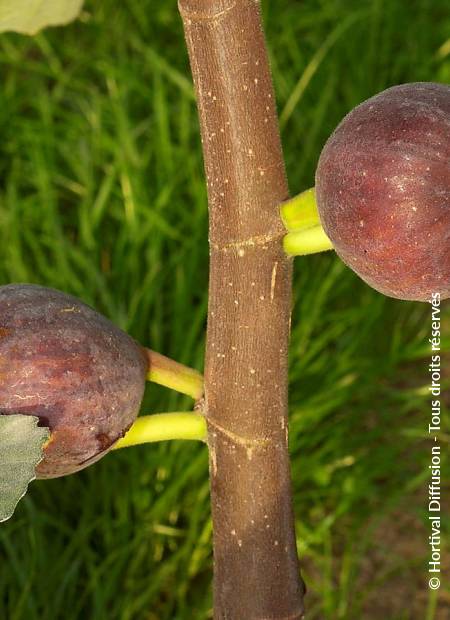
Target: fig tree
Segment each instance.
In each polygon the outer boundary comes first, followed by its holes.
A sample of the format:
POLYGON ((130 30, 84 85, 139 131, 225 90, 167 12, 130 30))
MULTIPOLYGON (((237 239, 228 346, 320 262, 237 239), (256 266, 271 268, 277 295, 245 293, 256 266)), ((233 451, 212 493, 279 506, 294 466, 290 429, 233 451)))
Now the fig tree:
POLYGON ((87 305, 67 294, 40 286, 25 284, 15 284, 0 287, 0 415, 21 414, 37 416, 41 424, 52 431, 42 459, 36 470, 37 478, 49 478, 74 473, 99 459, 127 432, 138 414, 144 391, 148 364, 146 353, 133 339, 87 305))
POLYGON ((450 297, 450 86, 436 83, 411 83, 392 87, 367 100, 352 110, 338 126, 323 148, 316 172, 316 196, 322 226, 341 259, 372 287, 391 297, 425 301, 430 299, 432 293, 440 293, 442 298, 450 297))

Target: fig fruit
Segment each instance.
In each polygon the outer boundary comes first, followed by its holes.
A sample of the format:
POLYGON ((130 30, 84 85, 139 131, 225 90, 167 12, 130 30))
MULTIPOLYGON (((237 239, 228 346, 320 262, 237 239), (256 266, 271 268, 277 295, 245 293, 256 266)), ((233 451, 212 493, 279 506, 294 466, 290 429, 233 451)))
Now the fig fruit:
POLYGON ((138 414, 144 391, 148 364, 145 352, 133 339, 91 308, 72 296, 49 288, 25 284, 14 284, 0 287, 0 415, 23 414, 40 417, 40 425, 50 427, 51 435, 44 451, 44 458, 36 468, 37 478, 51 478, 73 473, 100 459, 130 427, 138 414))
POLYGON ((316 196, 321 223, 341 259, 372 287, 387 295, 402 299, 429 301, 432 293, 440 293, 442 299, 450 297, 450 86, 436 83, 411 83, 392 87, 372 97, 355 108, 343 119, 323 148, 316 172, 316 196))

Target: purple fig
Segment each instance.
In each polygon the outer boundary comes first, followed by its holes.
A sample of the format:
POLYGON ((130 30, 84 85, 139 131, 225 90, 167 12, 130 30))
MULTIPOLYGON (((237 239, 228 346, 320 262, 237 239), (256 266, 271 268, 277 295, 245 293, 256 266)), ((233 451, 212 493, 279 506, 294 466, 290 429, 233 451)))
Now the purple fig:
POLYGON ((144 350, 130 337, 97 312, 74 297, 52 289, 26 284, 14 284, 0 287, 0 415, 21 414, 38 416, 41 426, 49 427, 51 434, 44 451, 44 457, 36 469, 37 478, 51 478, 73 473, 96 461, 109 451, 112 445, 125 434, 137 416, 144 393, 148 362, 144 350))
POLYGON ((385 294, 395 298, 428 301, 433 293, 440 293, 442 299, 450 297, 450 86, 434 83, 412 83, 392 87, 367 100, 352 110, 338 126, 323 148, 316 172, 316 195, 321 222, 337 253, 347 265, 372 287, 385 294))

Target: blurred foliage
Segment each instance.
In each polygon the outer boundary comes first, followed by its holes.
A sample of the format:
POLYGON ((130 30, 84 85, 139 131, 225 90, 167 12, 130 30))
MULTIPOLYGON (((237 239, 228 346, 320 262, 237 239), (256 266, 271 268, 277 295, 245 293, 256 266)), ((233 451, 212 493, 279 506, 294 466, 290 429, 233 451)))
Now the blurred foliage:
POLYGON ((11 31, 29 34, 35 34, 42 28, 52 25, 56 25, 67 24, 78 16, 84 0, 0 0, 0 32, 11 31))

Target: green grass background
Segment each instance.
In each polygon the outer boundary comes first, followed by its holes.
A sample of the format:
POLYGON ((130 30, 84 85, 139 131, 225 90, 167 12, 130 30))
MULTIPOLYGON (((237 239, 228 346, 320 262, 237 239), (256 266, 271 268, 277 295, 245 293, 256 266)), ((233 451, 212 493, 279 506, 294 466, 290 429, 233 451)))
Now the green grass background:
MULTIPOLYGON (((207 302, 207 208, 196 110, 182 30, 175 2, 90 0, 78 22, 28 38, 12 34, 0 35, 0 282, 38 282, 78 295, 152 348, 201 369, 207 302)), ((390 300, 371 290, 331 254, 296 260, 291 356, 290 444, 298 541, 308 588, 308 620, 354 620, 358 619, 426 620, 450 618, 449 572, 438 597, 428 595, 427 572, 426 491, 430 446, 427 436, 429 409, 427 363, 430 313, 428 305, 390 300)), ((176 442, 113 453, 92 468, 66 479, 35 482, 11 521, 0 526, 0 619, 5 620, 178 620, 211 618, 211 579, 212 559, 206 449, 199 445, 176 442)), ((288 175, 292 193, 311 187, 321 146, 344 114, 364 99, 393 84, 410 81, 450 81, 450 13, 447 0, 278 0, 264 3, 264 15, 280 115, 288 175)), ((189 408, 189 400, 152 385, 145 396, 145 412, 189 408)), ((449 454, 449 408, 443 410, 442 452, 449 454)), ((449 568, 449 520, 444 525, 443 558, 449 568)), ((449 351, 449 306, 443 326, 449 351)), ((448 483, 450 473, 445 455, 442 476, 448 483)))

